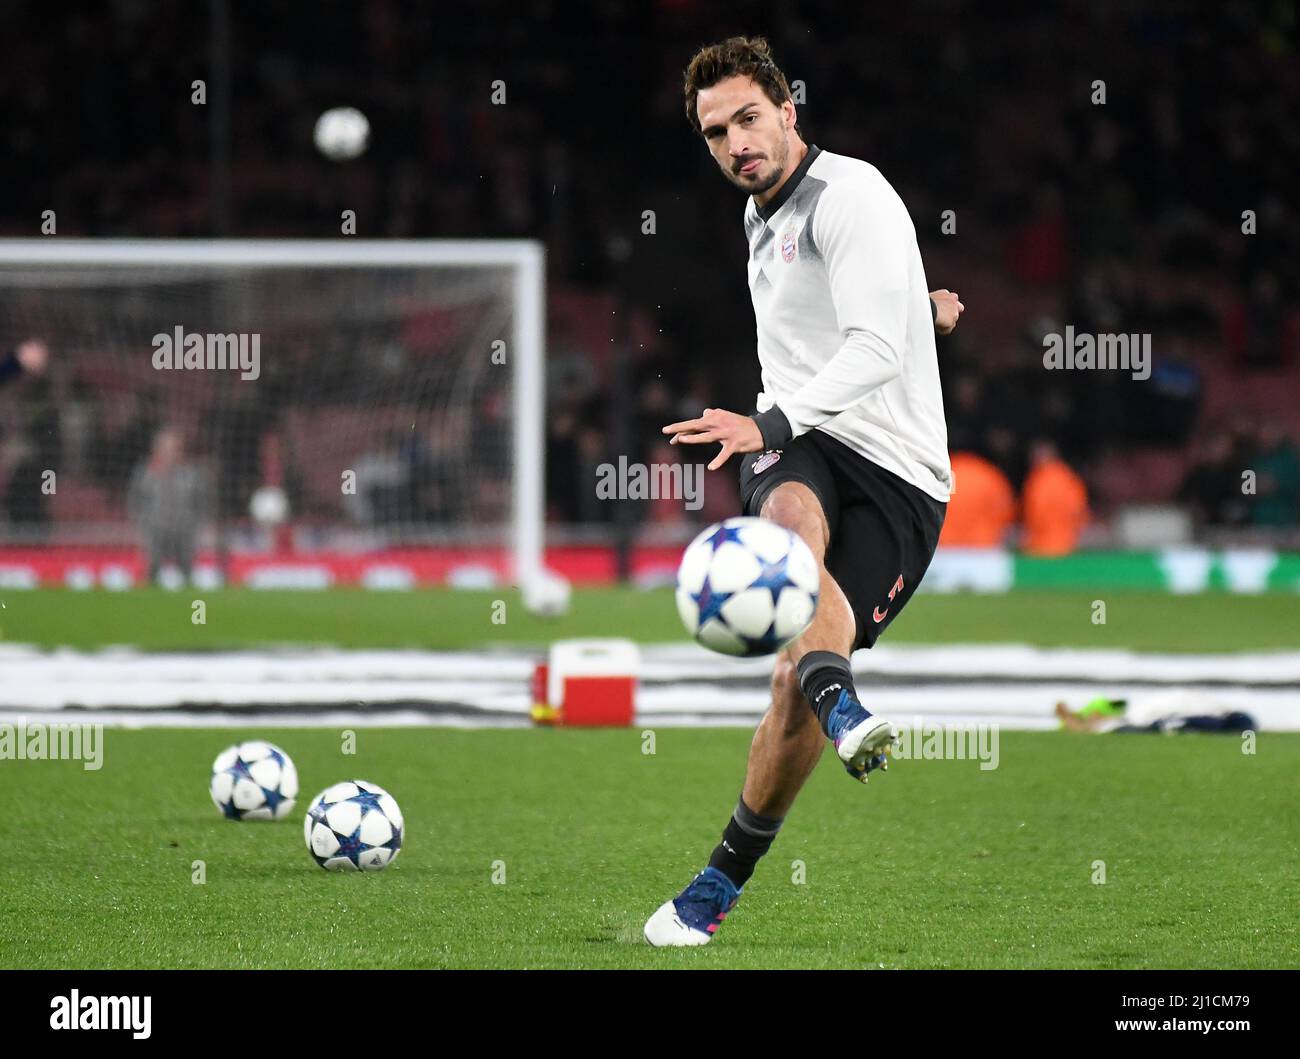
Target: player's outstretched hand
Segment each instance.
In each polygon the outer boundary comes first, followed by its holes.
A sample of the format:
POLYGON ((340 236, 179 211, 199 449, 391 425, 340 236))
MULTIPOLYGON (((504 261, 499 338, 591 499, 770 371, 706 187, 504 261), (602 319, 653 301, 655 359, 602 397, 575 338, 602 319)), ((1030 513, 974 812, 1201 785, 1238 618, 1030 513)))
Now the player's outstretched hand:
POLYGON ((929 294, 937 309, 935 328, 939 335, 949 335, 955 328, 964 307, 957 294, 946 289, 940 289, 929 294))
POLYGON ((663 433, 671 435, 670 444, 692 444, 721 443, 723 449, 708 465, 709 471, 723 466, 732 454, 762 451, 764 447, 761 431, 753 418, 721 409, 706 409, 700 418, 671 424, 663 428, 663 433))

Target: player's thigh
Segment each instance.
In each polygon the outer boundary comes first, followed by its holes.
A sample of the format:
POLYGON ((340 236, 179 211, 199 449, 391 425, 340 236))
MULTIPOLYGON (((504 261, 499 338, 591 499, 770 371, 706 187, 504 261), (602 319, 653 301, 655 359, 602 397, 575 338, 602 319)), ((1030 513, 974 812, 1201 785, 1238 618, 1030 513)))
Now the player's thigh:
POLYGON ((823 558, 830 539, 830 525, 819 497, 806 483, 791 480, 778 484, 767 493, 759 513, 763 517, 793 532, 805 541, 819 560, 823 558))
POLYGON ((744 515, 772 518, 784 524, 806 520, 817 521, 818 514, 829 535, 833 535, 839 512, 839 498, 834 472, 810 433, 789 441, 783 449, 744 455, 740 475, 740 496, 744 515), (781 488, 795 484, 801 488, 781 488))

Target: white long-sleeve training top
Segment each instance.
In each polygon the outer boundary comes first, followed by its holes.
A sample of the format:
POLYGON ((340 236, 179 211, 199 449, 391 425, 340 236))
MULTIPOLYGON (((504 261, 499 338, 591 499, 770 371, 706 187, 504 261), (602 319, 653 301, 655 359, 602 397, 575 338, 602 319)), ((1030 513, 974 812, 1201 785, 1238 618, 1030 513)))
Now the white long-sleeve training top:
POLYGON ((757 398, 758 420, 767 448, 778 448, 791 438, 818 428, 938 500, 948 501, 952 488, 932 310, 914 226, 902 200, 873 164, 810 147, 804 160, 771 201, 761 209, 748 197, 743 218, 750 249, 748 276, 756 320, 763 389, 757 398))

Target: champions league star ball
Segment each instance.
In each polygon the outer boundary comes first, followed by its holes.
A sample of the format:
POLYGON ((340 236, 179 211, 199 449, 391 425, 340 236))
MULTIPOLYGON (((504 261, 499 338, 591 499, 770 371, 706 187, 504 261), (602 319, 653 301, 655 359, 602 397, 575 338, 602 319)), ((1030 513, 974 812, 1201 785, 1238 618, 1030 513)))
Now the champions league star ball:
POLYGON ((715 651, 736 656, 757 656, 775 653, 802 634, 814 618, 819 592, 819 567, 810 549, 798 536, 768 519, 738 516, 707 528, 687 547, 678 569, 676 603, 684 625, 700 644, 715 651))
POLYGON ((402 844, 404 828, 402 813, 393 797, 377 785, 356 779, 336 784, 318 795, 306 814, 304 833, 308 850, 319 866, 331 871, 382 870, 396 859, 402 844))
POLYGON ((296 768, 287 754, 278 747, 264 741, 249 741, 229 747, 218 755, 213 764, 210 782, 210 794, 217 807, 227 818, 237 820, 278 820, 287 815, 294 806, 299 784, 296 768))

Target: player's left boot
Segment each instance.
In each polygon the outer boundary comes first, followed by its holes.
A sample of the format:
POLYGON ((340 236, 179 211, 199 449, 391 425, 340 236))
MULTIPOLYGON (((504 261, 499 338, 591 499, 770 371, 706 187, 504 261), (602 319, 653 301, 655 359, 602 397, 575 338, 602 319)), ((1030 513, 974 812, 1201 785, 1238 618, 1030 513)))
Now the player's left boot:
POLYGON ((848 690, 843 689, 827 720, 828 734, 835 744, 836 750, 849 775, 863 783, 867 783, 869 773, 878 769, 887 771, 889 750, 898 737, 897 729, 885 718, 868 712, 848 690))
POLYGON ((677 898, 664 903, 650 918, 644 926, 645 940, 653 946, 694 946, 707 944, 738 900, 741 892, 724 873, 710 866, 694 878, 677 898))

